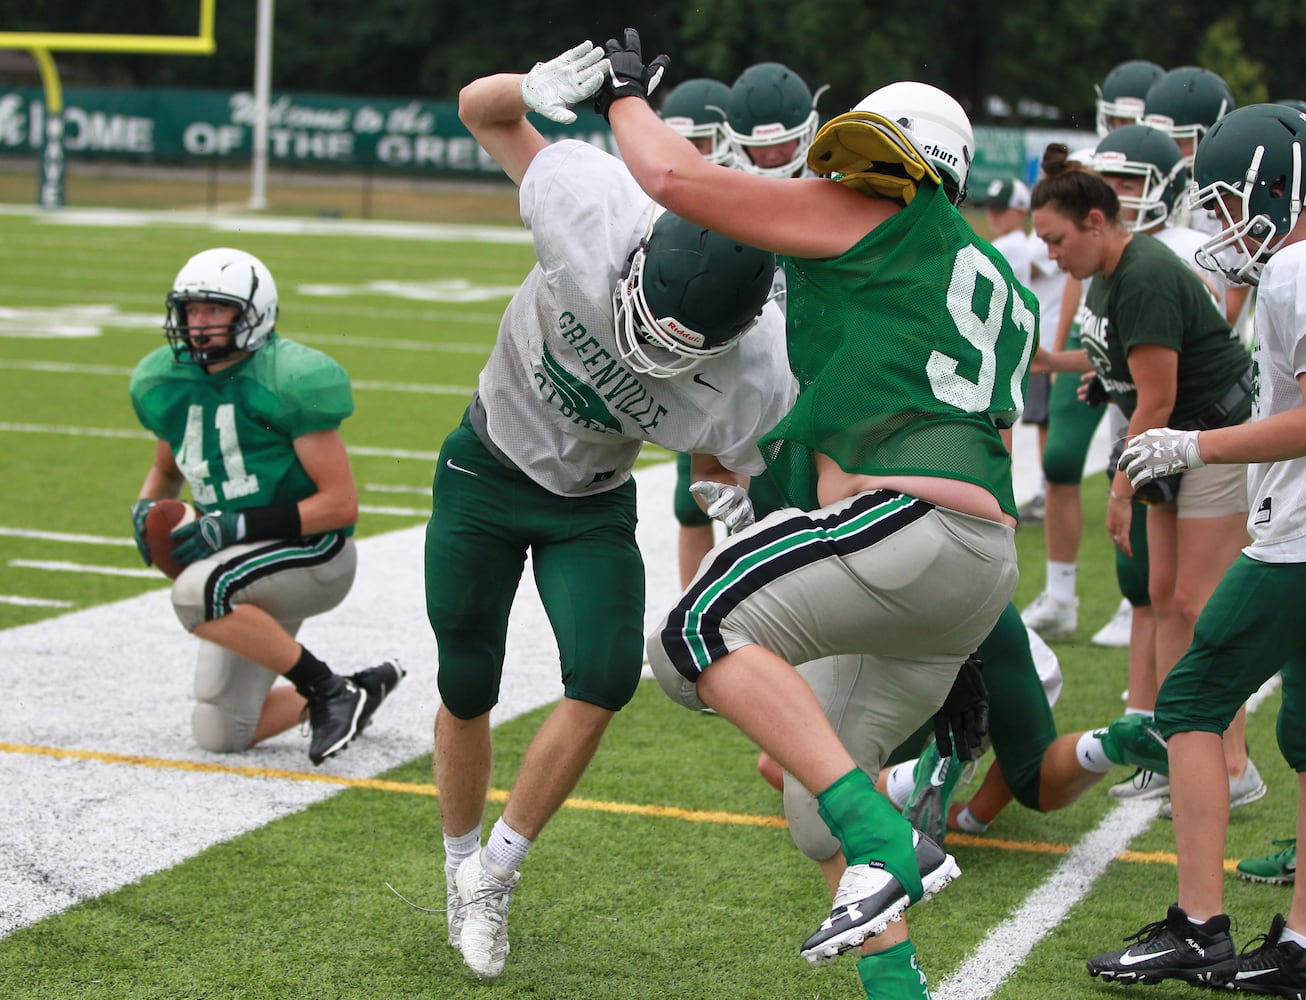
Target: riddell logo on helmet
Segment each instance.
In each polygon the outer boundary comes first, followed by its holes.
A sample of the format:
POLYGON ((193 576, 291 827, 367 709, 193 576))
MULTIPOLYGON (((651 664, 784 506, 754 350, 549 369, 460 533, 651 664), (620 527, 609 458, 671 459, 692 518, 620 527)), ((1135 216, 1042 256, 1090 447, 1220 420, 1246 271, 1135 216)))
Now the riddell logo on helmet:
POLYGON ((751 134, 753 138, 764 138, 778 135, 786 131, 785 126, 781 123, 770 123, 761 125, 754 127, 751 134))
POLYGON ((950 150, 937 144, 929 143, 921 146, 921 152, 925 155, 945 162, 952 166, 957 166, 959 161, 957 155, 950 150))
POLYGON ((690 346, 701 348, 705 343, 705 337, 685 327, 673 318, 665 318, 662 322, 663 327, 677 339, 690 346))

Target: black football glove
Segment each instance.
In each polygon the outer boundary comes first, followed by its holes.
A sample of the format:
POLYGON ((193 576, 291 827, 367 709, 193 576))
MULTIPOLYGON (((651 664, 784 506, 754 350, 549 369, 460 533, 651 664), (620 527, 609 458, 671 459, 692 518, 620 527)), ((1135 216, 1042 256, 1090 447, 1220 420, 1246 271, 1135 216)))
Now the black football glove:
POLYGON ((633 28, 625 28, 623 41, 608 39, 604 46, 607 72, 595 99, 595 110, 607 120, 612 102, 619 98, 635 96, 645 99, 655 90, 670 62, 669 56, 662 54, 655 57, 646 65, 643 60, 639 32, 633 28))
POLYGON ((989 730, 989 698, 982 674, 982 663, 977 654, 972 654, 962 665, 950 691, 942 706, 934 716, 934 731, 940 755, 945 759, 952 753, 963 763, 978 759, 984 751, 984 742, 989 730))

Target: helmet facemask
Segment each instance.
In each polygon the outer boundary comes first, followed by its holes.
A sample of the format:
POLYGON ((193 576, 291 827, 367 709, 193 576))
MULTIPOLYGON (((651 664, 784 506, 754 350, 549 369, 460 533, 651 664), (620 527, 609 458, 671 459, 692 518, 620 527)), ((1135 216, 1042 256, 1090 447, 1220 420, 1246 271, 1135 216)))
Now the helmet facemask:
POLYGON ((1291 192, 1286 223, 1282 229, 1268 213, 1255 211, 1253 205, 1265 147, 1257 146, 1243 181, 1236 183, 1218 180, 1192 193, 1188 202, 1192 209, 1210 211, 1222 224, 1221 231, 1205 243, 1195 254, 1196 263, 1208 270, 1220 273, 1231 282, 1256 285, 1265 264, 1294 227, 1301 213, 1302 171, 1301 144, 1293 144, 1293 177, 1270 181, 1271 189, 1285 184, 1285 192, 1291 192), (1236 215, 1230 208, 1231 203, 1237 207, 1236 215))
MULTIPOLYGON (((1105 177, 1116 176, 1142 177, 1143 181, 1142 191, 1137 197, 1117 193, 1120 207, 1135 210, 1135 216, 1125 227, 1132 232, 1146 232, 1162 224, 1170 217, 1172 202, 1167 204, 1166 195, 1174 185, 1175 172, 1166 177, 1155 164, 1126 160, 1118 154, 1109 153, 1093 157, 1093 168, 1105 177)), ((1176 166, 1176 171, 1183 171, 1183 164, 1181 160, 1176 166)))

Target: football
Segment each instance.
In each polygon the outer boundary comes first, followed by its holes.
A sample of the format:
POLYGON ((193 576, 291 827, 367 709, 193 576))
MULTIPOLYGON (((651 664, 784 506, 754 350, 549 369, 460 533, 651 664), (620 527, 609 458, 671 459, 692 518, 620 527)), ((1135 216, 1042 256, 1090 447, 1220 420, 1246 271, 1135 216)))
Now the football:
POLYGON ((196 511, 191 505, 175 499, 158 500, 149 510, 145 519, 145 538, 152 562, 169 578, 175 579, 183 569, 172 559, 173 543, 170 536, 173 529, 196 519, 196 511))

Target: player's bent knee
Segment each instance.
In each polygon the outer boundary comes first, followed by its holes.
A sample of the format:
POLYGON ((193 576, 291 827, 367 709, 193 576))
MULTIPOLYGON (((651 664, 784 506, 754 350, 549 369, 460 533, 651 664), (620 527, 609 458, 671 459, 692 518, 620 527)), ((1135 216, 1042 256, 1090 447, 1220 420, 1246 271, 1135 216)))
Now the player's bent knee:
POLYGON ((205 621, 205 590, 208 575, 199 569, 196 563, 184 570, 174 583, 171 592, 171 600, 174 611, 178 619, 187 632, 191 632, 205 621))
POLYGON ((806 856, 819 863, 829 859, 840 849, 840 844, 819 815, 816 798, 794 780, 785 782, 784 801, 785 814, 791 837, 796 847, 806 856))
POLYGON ((232 714, 216 705, 200 701, 194 707, 192 713, 192 734, 197 746, 207 751, 217 753, 235 753, 244 751, 251 743, 258 720, 239 720, 232 714))
POLYGON ((696 684, 678 672, 667 655, 660 640, 660 628, 649 637, 646 647, 650 666, 655 678, 665 693, 675 702, 691 710, 702 711, 708 707, 698 695, 696 684))

